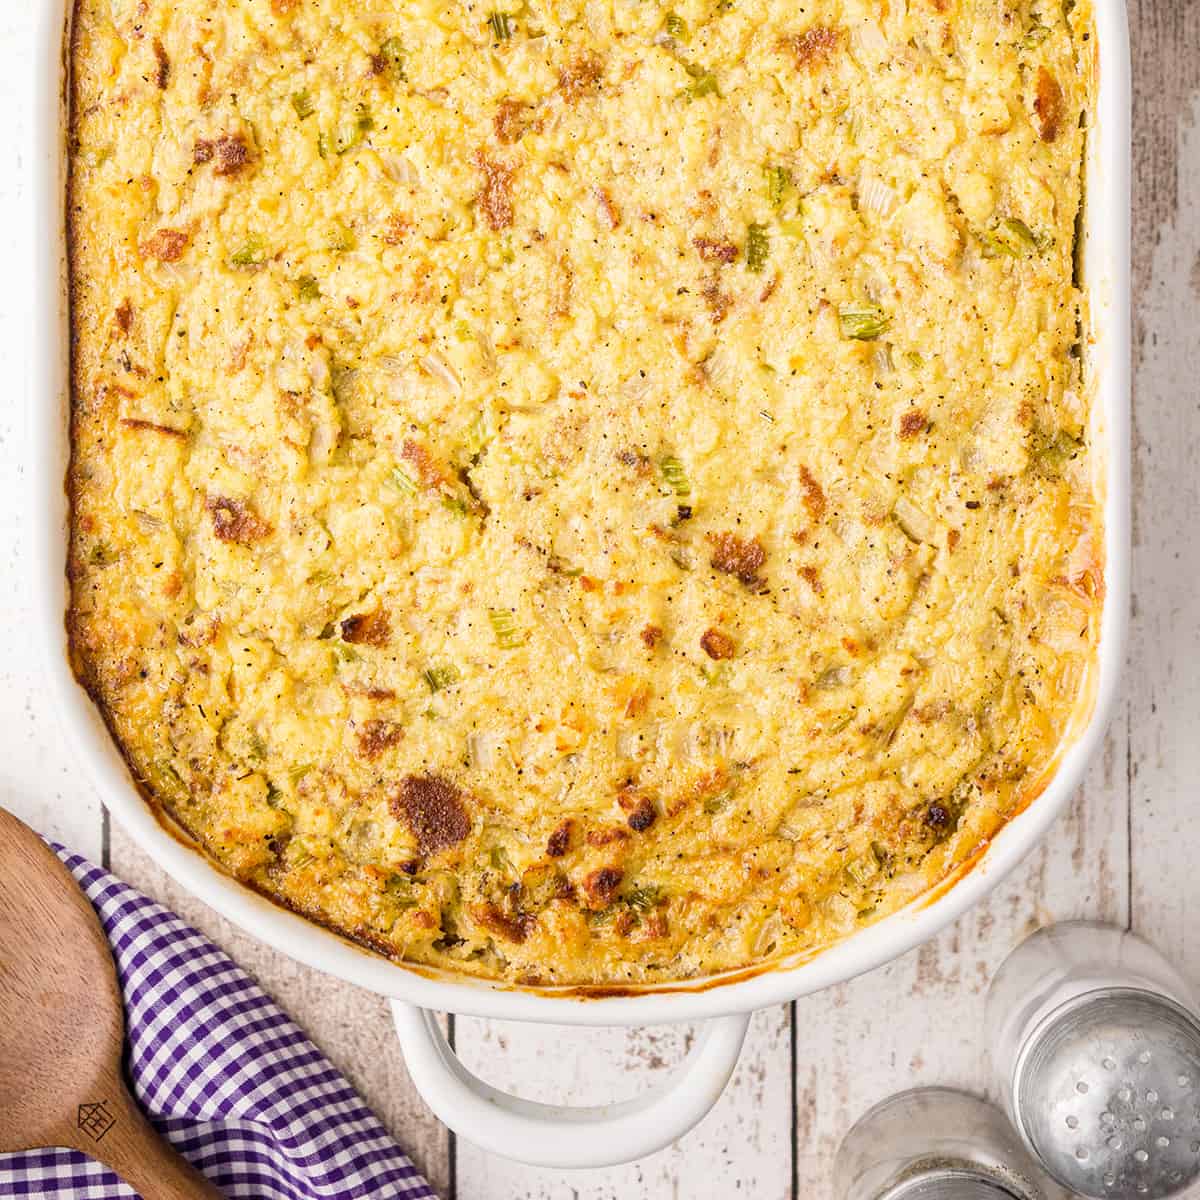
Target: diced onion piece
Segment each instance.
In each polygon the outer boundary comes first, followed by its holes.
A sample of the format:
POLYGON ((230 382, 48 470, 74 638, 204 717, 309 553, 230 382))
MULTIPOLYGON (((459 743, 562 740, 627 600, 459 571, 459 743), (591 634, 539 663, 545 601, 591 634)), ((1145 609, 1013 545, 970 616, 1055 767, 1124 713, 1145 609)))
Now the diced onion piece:
POLYGON ((406 155, 380 154, 380 160, 389 176, 397 183, 405 187, 414 188, 418 186, 420 179, 417 169, 406 155))
POLYGON ((875 212, 885 218, 890 216, 897 206, 898 198, 897 193, 888 185, 873 175, 864 174, 859 181, 858 198, 860 207, 875 212))
POLYGON ((324 355, 315 355, 311 361, 309 370, 310 377, 314 387, 319 391, 324 391, 329 387, 331 380, 330 370, 328 362, 324 355))
POLYGON ((760 927, 756 935, 753 947, 753 953, 756 958, 764 956, 772 951, 781 938, 782 932, 782 920, 777 911, 768 917, 760 927))
POLYGON ((896 502, 893 509, 893 515, 901 529, 911 541, 930 543, 934 542, 935 532, 933 521, 907 497, 901 496, 896 502))
POLYGON ((818 689, 826 690, 841 687, 850 683, 852 678, 852 672, 849 666, 841 665, 827 668, 818 676, 815 685, 818 689))
POLYGON ((887 57, 889 49, 888 41, 876 22, 872 20, 865 20, 857 27, 855 34, 858 45, 865 53, 877 61, 881 60, 887 57))
POLYGON ((659 738, 659 731, 657 723, 646 726, 619 730, 615 740, 617 756, 631 761, 644 757, 650 749, 656 746, 659 738))
POLYGON ((501 738, 495 731, 478 731, 468 736, 468 753, 473 767, 482 770, 491 770, 495 768, 497 751, 501 738))
POLYGON ((460 396, 463 390, 461 381, 455 372, 440 354, 433 352, 419 360, 419 364, 426 373, 440 381, 455 396, 460 396))

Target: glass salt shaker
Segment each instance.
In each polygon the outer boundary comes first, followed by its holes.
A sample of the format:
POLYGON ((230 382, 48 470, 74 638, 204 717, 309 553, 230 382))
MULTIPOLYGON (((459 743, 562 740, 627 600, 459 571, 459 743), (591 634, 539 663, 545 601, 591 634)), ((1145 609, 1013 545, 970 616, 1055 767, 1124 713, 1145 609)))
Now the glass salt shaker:
POLYGON ((931 1087, 902 1092, 876 1105, 857 1122, 840 1146, 834 1165, 834 1200, 1067 1200, 1068 1194, 1047 1178, 1030 1157, 1016 1133, 998 1109, 969 1094, 952 1089, 931 1087))
POLYGON ((1013 951, 993 980, 986 1003, 986 1035, 997 1093, 1025 1148, 1048 1174, 1073 1192, 1097 1200, 1159 1200, 1179 1193, 1200 1177, 1200 1020, 1195 996, 1183 978, 1153 946, 1132 933, 1090 922, 1070 922, 1042 929, 1013 951))

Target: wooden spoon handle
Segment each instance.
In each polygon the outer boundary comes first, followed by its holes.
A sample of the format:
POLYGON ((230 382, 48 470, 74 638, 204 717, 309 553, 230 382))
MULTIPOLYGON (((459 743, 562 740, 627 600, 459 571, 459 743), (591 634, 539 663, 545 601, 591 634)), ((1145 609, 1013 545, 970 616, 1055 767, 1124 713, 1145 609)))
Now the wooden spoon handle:
POLYGON ((117 1083, 104 1105, 104 1112, 85 1114, 69 1143, 109 1167, 140 1194, 143 1200, 222 1200, 219 1191, 180 1155, 154 1130, 122 1083, 117 1083))

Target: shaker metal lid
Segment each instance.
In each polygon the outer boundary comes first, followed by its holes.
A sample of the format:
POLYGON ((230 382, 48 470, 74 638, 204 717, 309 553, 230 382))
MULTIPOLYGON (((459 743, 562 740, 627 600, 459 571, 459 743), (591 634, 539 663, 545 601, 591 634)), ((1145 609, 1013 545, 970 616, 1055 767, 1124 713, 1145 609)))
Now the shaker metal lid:
POLYGON ((1118 987, 1083 993, 1049 1013, 1027 1039, 1016 1064, 1013 1081, 1014 1109, 1024 1137, 1047 1171, 1066 1187, 1098 1200, 1157 1200, 1177 1194, 1200 1176, 1200 1024, 1192 1014, 1164 996, 1138 988, 1118 987))

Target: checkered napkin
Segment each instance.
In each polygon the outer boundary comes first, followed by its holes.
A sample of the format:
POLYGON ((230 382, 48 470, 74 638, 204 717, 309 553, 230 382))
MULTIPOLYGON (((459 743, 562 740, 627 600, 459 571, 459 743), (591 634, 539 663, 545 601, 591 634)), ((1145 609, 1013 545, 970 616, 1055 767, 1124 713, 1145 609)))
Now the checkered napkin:
MULTIPOLYGON (((436 1200, 430 1188, 357 1094, 300 1030, 222 951, 171 913, 75 854, 54 846, 99 914, 111 945, 125 999, 128 1037, 127 1070, 142 1108, 171 1143, 229 1197, 252 1200, 351 1200, 436 1200)), ((0 1156, 0 1197, 44 1197, 48 1200, 128 1200, 136 1194, 107 1169, 73 1151, 53 1149, 0 1156)))

